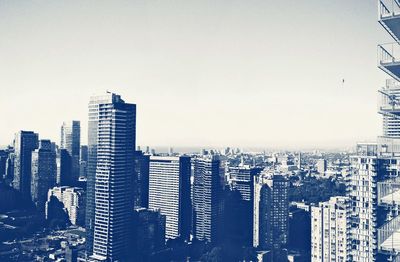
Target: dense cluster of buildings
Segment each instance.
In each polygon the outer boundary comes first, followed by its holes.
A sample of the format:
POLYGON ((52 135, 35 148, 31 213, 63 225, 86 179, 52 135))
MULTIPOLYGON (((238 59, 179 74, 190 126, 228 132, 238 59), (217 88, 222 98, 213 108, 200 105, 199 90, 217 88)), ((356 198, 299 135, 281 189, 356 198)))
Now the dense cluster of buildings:
POLYGON ((289 181, 286 173, 255 162, 246 165, 243 158, 240 163, 228 164, 228 155, 237 153, 228 150, 225 154, 215 151, 184 155, 175 154, 171 149, 169 154, 144 153, 136 148, 136 105, 127 103, 118 95, 108 92, 103 95, 91 97, 89 105, 88 146, 80 145, 80 121, 63 122, 61 129, 61 142, 59 146, 50 140, 40 139, 38 134, 30 131, 21 131, 16 134, 13 147, 9 147, 2 158, 4 168, 3 181, 9 184, 27 201, 31 201, 39 214, 49 221, 62 219, 65 213, 70 225, 84 227, 85 233, 84 253, 80 247, 79 254, 68 255, 74 262, 79 259, 87 261, 144 261, 168 251, 166 244, 168 240, 178 240, 189 245, 196 240, 216 246, 225 241, 228 230, 226 212, 239 206, 244 214, 243 219, 247 238, 243 245, 252 246, 268 257, 287 256, 286 248, 288 240, 289 210, 288 193, 289 181), (226 196, 228 192, 238 192, 240 203, 227 203, 226 196))

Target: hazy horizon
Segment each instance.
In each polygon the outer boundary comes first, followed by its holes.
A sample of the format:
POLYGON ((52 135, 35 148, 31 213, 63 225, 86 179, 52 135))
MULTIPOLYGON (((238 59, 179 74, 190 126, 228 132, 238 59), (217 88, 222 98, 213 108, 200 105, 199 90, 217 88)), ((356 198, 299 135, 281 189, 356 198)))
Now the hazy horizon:
POLYGON ((110 91, 120 94, 126 102, 137 104, 137 144, 150 146, 197 147, 317 148, 333 148, 350 147, 359 141, 374 140, 381 132, 381 119, 377 113, 378 89, 384 85, 385 75, 376 66, 376 44, 392 41, 377 24, 376 1, 328 1, 312 0, 304 2, 294 1, 225 1, 86 1, 0 1, 0 50, 1 90, 0 103, 3 110, 3 124, 0 130, 0 145, 10 144, 18 130, 31 130, 39 133, 40 138, 47 138, 59 143, 62 121, 80 120, 82 145, 87 142, 87 107, 90 95, 110 91))

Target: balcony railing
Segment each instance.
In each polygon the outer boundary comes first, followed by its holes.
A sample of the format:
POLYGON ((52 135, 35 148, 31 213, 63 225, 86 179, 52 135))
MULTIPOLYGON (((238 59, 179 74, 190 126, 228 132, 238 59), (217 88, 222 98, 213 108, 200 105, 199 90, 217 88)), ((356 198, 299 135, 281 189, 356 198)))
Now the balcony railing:
POLYGON ((400 177, 393 177, 395 178, 388 179, 384 181, 376 183, 378 184, 377 190, 378 200, 378 204, 380 205, 384 204, 389 205, 400 205, 400 177))
POLYGON ((379 0, 379 9, 380 19, 392 16, 399 15, 400 15, 400 1, 396 0, 379 0))
MULTIPOLYGON (((378 67, 384 71, 389 75, 398 81, 400 81, 400 47, 399 43, 395 42, 394 43, 390 43, 378 45, 378 67)), ((400 25, 399 28, 400 30, 400 25)))
POLYGON ((378 245, 381 250, 398 253, 399 251, 400 253, 400 216, 398 216, 393 219, 387 223, 381 226, 378 230, 378 234, 377 239, 378 245))
POLYGON ((398 26, 398 24, 400 20, 400 0, 379 0, 379 22, 396 41, 399 41, 400 37, 400 29, 398 26))
MULTIPOLYGON (((378 149, 380 156, 387 157, 400 157, 400 143, 399 139, 395 138, 387 137, 378 137, 378 149)), ((396 167, 391 167, 391 170, 395 173, 398 168, 396 167)), ((397 176, 396 174, 393 175, 397 176)))

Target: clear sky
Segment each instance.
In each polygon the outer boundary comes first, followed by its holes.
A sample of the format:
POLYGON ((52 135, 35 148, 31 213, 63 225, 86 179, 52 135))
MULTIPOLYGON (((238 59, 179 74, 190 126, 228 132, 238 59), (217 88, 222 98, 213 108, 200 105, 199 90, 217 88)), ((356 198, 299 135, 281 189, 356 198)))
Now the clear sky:
POLYGON ((22 129, 39 132, 41 138, 48 138, 59 142, 61 121, 74 119, 82 121, 82 142, 87 141, 87 106, 90 95, 108 90, 121 94, 126 102, 137 103, 137 145, 186 146, 326 147, 351 145, 357 141, 372 139, 381 134, 380 123, 381 119, 377 113, 378 90, 384 83, 385 75, 376 66, 378 43, 392 41, 377 22, 377 8, 375 0, 293 0, 283 1, 261 0, 190 0, 74 1, 35 0, 31 1, 0 0, 0 107, 1 111, 0 144, 10 144, 15 132, 22 129))

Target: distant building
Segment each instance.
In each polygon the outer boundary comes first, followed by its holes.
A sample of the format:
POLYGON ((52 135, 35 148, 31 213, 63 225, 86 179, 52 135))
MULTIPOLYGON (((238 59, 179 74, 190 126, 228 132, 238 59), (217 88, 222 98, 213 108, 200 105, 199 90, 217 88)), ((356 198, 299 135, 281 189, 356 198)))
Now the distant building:
MULTIPOLYGON (((55 196, 60 202, 64 204, 64 206, 72 225, 84 225, 85 217, 85 202, 86 202, 84 189, 76 187, 60 186, 62 187, 54 187, 48 191, 47 200, 47 206, 48 206, 51 196, 55 196)), ((47 207, 46 211, 46 219, 48 216, 48 212, 50 212, 47 207)))
POLYGON ((13 181, 14 175, 15 158, 15 154, 14 152, 10 152, 6 161, 6 170, 5 179, 7 183, 8 184, 13 181))
POLYGON ((254 205, 253 246, 265 250, 271 250, 275 253, 280 252, 281 249, 287 245, 288 239, 288 227, 289 211, 288 192, 289 182, 283 174, 264 173, 255 178, 254 185, 255 194, 254 195, 254 205))
POLYGON ((58 151, 57 158, 57 185, 64 186, 70 186, 74 185, 74 180, 72 172, 72 158, 70 154, 68 153, 67 149, 61 149, 58 151))
POLYGON ((80 152, 80 159, 79 163, 80 167, 80 177, 85 178, 87 177, 87 170, 88 152, 88 147, 85 145, 81 145, 80 152))
POLYGON ((166 222, 166 217, 159 212, 161 211, 154 209, 150 209, 141 208, 135 209, 134 216, 134 230, 133 234, 134 238, 133 245, 132 249, 136 255, 135 260, 140 261, 148 261, 149 257, 155 252, 162 250, 165 246, 166 222))
POLYGON ((194 237, 199 240, 214 243, 219 241, 222 215, 222 205, 223 175, 221 172, 220 159, 216 156, 205 156, 193 159, 194 182, 193 183, 193 217, 194 237))
MULTIPOLYGON (((240 237, 243 237, 245 240, 244 245, 251 245, 252 241, 253 223, 253 216, 254 188, 254 177, 263 170, 260 168, 251 167, 247 165, 243 165, 238 167, 229 167, 229 180, 232 190, 236 190, 240 193, 242 201, 230 204, 225 201, 224 208, 227 213, 229 207, 236 209, 241 209, 239 216, 242 224, 240 225, 241 229, 240 237)), ((224 221, 224 224, 227 225, 227 221, 224 221)))
POLYGON ((26 199, 31 199, 31 174, 32 152, 38 148, 38 134, 31 131, 21 131, 16 134, 14 142, 15 153, 14 154, 14 168, 13 187, 20 192, 22 196, 26 199))
POLYGON ((326 172, 327 168, 327 161, 324 159, 320 159, 317 161, 316 168, 317 166, 317 171, 318 173, 323 175, 326 172))
POLYGON ((88 161, 88 146, 86 145, 81 145, 80 150, 80 160, 83 161, 88 161))
POLYGON ((108 93, 104 95, 91 97, 89 104, 88 145, 89 156, 88 163, 86 220, 87 244, 87 252, 91 260, 99 261, 127 261, 130 255, 129 248, 129 241, 130 233, 128 229, 131 224, 132 211, 134 207, 133 195, 134 153, 136 146, 136 105, 126 103, 119 95, 108 93))
POLYGON ((302 159, 301 152, 298 153, 297 164, 298 170, 301 170, 302 166, 302 159))
POLYGON ((35 150, 32 154, 32 167, 31 190, 31 196, 32 200, 35 204, 38 210, 44 214, 47 197, 48 190, 53 187, 56 183, 57 170, 56 159, 56 152, 52 148, 50 140, 40 140, 39 149, 35 150))
POLYGON ((134 202, 135 208, 143 207, 144 208, 148 208, 149 202, 149 175, 150 155, 145 154, 141 151, 134 151, 134 166, 135 170, 134 183, 134 202))
POLYGON ((249 201, 253 202, 254 186, 254 177, 261 172, 261 169, 248 166, 241 166, 237 167, 230 167, 229 170, 230 181, 232 189, 234 189, 238 190, 241 194, 243 200, 249 201))
POLYGON ((9 154, 7 150, 0 150, 0 180, 4 179, 6 175, 6 167, 8 156, 9 154))
POLYGON ((71 121, 69 122, 63 122, 61 129, 61 149, 66 149, 66 150, 71 158, 71 181, 71 185, 75 185, 79 179, 80 171, 79 173, 80 149, 80 121, 71 121))
POLYGON ((331 197, 329 201, 320 203, 318 207, 311 207, 312 223, 311 249, 312 253, 311 260, 313 262, 346 261, 351 261, 351 241, 349 231, 351 224, 351 212, 350 199, 346 197, 331 197))
POLYGON ((190 157, 185 156, 177 157, 172 157, 150 156, 149 187, 149 208, 154 209, 159 209, 162 215, 166 215, 166 238, 171 239, 179 237, 189 241, 189 239, 191 224, 191 211, 190 188, 190 177, 191 163, 190 157))

